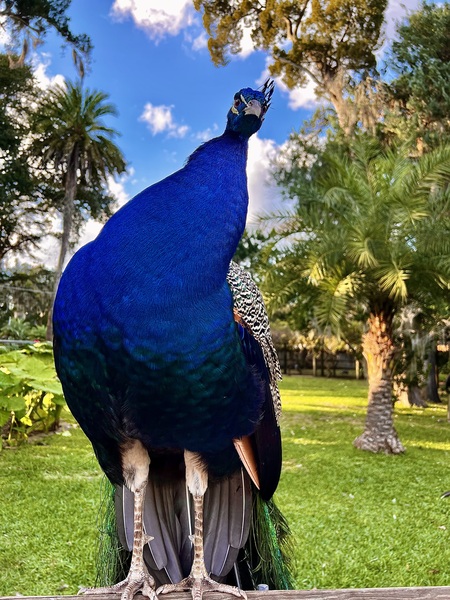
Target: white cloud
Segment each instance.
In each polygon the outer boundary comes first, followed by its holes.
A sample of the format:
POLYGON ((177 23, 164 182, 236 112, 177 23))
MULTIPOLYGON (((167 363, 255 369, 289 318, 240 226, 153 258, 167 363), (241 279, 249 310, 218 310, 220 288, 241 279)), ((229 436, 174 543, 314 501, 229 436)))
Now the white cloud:
POLYGON ((0 19, 0 46, 4 52, 5 47, 6 46, 12 42, 11 37, 9 33, 6 28, 6 17, 4 17, 0 19))
POLYGON ((207 141, 216 136, 217 136, 219 130, 219 126, 215 123, 212 128, 208 128, 195 134, 195 139, 203 142, 207 141))
POLYGON ((192 40, 192 48, 194 51, 198 51, 207 48, 208 40, 208 38, 205 31, 203 31, 196 37, 192 40))
POLYGON ((194 22, 195 12, 191 0, 166 0, 162 3, 161 0, 115 0, 111 12, 114 17, 121 20, 131 16, 137 26, 145 31, 151 39, 158 41, 167 35, 176 35, 183 29, 190 26, 194 22))
POLYGON ((121 175, 119 179, 116 179, 110 175, 108 176, 107 183, 107 187, 108 191, 111 195, 115 197, 116 201, 116 209, 121 207, 130 200, 130 196, 125 187, 125 183, 131 178, 135 176, 135 171, 132 166, 125 175, 121 175))
POLYGON ((271 163, 273 159, 279 151, 279 148, 273 139, 261 139, 256 135, 250 138, 248 157, 247 170, 249 197, 249 205, 247 221, 248 226, 254 226, 258 224, 258 218, 273 212, 280 208, 282 201, 280 191, 271 178, 271 163))
POLYGON ((180 125, 175 122, 173 118, 172 111, 173 106, 160 105, 156 106, 150 103, 146 103, 143 113, 139 118, 139 120, 145 122, 153 135, 165 132, 171 137, 183 138, 189 130, 189 127, 185 125, 180 125))
POLYGON ((382 61, 385 53, 394 39, 396 38, 396 30, 398 23, 402 21, 407 15, 408 13, 413 12, 419 9, 422 0, 389 0, 385 13, 385 19, 383 29, 383 43, 376 53, 377 59, 382 61))
MULTIPOLYGON (((41 239, 37 250, 33 251, 33 259, 28 259, 28 256, 23 262, 30 264, 36 264, 43 265, 49 269, 55 269, 58 261, 60 246, 60 242, 52 235, 48 235, 41 239)), ((55 233, 60 231, 60 227, 56 223, 56 218, 53 229, 55 233)))
MULTIPOLYGON (((198 33, 200 20, 191 0, 152 0, 115 0, 111 10, 111 16, 119 21, 131 17, 136 25, 147 33, 156 43, 168 35, 175 35, 194 26, 192 32, 186 33, 186 40, 192 44, 192 50, 197 51, 207 48, 208 38, 204 30, 198 33)), ((254 51, 250 28, 242 26, 243 35, 241 43, 241 51, 235 58, 244 59, 254 51)))
POLYGON ((55 85, 64 85, 65 79, 62 74, 58 74, 52 77, 49 77, 46 72, 46 71, 50 64, 50 61, 45 54, 44 57, 44 63, 40 60, 33 60, 33 72, 38 84, 42 89, 46 89, 55 85))
POLYGON ((251 37, 251 28, 243 26, 242 29, 243 34, 241 42, 241 51, 237 57, 244 59, 246 58, 255 51, 254 45, 253 41, 251 37))
MULTIPOLYGON (((64 85, 65 79, 61 73, 51 77, 46 73, 51 63, 51 58, 49 54, 42 52, 39 54, 33 50, 27 58, 27 64, 31 63, 31 66, 38 85, 42 89, 46 89, 54 85, 64 85)), ((7 51, 5 47, 10 41, 8 38, 8 34, 3 28, 0 21, 0 50, 4 52, 7 51)))
POLYGON ((103 224, 97 221, 89 220, 84 226, 77 245, 74 250, 75 251, 82 247, 96 238, 100 232, 103 226, 103 224))
POLYGON ((297 110, 301 108, 309 109, 317 106, 320 102, 315 93, 316 85, 311 78, 307 76, 308 81, 306 85, 300 88, 295 88, 291 90, 284 84, 280 78, 276 78, 276 84, 282 92, 288 95, 288 106, 293 110, 297 110))

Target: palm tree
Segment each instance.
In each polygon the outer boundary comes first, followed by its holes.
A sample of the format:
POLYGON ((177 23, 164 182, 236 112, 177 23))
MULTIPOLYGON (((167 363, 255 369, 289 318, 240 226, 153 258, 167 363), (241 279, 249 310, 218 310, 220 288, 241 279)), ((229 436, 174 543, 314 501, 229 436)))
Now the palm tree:
MULTIPOLYGON (((77 192, 87 187, 98 192, 104 190, 108 175, 122 173, 126 167, 122 153, 113 140, 117 132, 103 123, 103 118, 117 114, 114 105, 106 101, 109 96, 102 92, 83 88, 81 84, 68 83, 64 86, 54 86, 38 105, 34 117, 34 128, 36 135, 34 147, 40 157, 40 166, 54 173, 54 178, 63 191, 62 213, 63 219, 63 228, 56 274, 55 293, 61 276, 69 245, 73 227, 77 192)), ((50 309, 47 334, 49 340, 52 336, 52 312, 50 309)), ((103 196, 110 202, 111 198, 103 192, 103 196)))
POLYGON ((393 319, 408 302, 432 310, 436 298, 448 293, 450 286, 450 238, 448 234, 450 221, 450 144, 415 160, 410 158, 406 148, 384 149, 377 140, 365 138, 352 143, 349 150, 328 148, 314 165, 300 177, 298 173, 283 179, 290 196, 296 199, 296 206, 290 215, 280 216, 278 228, 281 237, 290 236, 290 244, 283 251, 283 256, 272 269, 266 284, 269 291, 271 283, 276 285, 268 299, 269 306, 290 303, 292 307, 305 302, 305 293, 309 298, 309 307, 313 306, 313 314, 320 324, 330 326, 336 331, 358 311, 364 315, 366 325, 362 340, 362 349, 367 362, 368 392, 368 408, 365 431, 354 441, 355 447, 376 452, 401 453, 404 449, 393 426, 392 369, 396 349, 393 334, 393 319))

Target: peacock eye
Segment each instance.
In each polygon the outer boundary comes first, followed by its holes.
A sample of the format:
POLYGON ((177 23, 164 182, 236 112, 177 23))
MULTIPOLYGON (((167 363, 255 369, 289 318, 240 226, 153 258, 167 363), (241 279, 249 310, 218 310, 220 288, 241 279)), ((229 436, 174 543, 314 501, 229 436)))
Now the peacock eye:
POLYGON ((234 107, 238 107, 239 106, 241 102, 240 98, 235 98, 234 103, 234 107))

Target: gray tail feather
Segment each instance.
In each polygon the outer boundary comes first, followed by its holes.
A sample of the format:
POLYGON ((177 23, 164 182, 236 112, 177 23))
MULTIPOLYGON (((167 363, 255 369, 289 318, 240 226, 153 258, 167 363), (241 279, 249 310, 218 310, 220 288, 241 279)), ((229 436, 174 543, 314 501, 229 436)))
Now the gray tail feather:
MULTIPOLYGON (((288 566, 289 544, 289 531, 285 519, 272 501, 266 502, 260 499, 243 470, 230 478, 216 482, 210 482, 205 498, 204 509, 205 562, 207 569, 216 580, 224 581, 248 590, 255 589, 259 583, 265 583, 272 589, 291 589, 292 579, 288 566)), ((178 581, 189 574, 192 561, 193 510, 191 498, 183 479, 173 482, 157 483, 149 482, 144 513, 144 530, 154 538, 146 547, 144 553, 145 562, 157 585, 178 581)), ((100 518, 100 544, 97 565, 97 585, 108 585, 124 579, 129 567, 133 535, 133 494, 123 487, 114 488, 105 480, 100 518)))

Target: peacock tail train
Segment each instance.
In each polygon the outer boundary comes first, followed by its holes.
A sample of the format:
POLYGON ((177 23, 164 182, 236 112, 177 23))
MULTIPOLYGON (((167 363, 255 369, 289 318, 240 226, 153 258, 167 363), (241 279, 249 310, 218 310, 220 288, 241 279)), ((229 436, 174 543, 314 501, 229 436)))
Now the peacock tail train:
POLYGON ((131 558, 131 553, 124 549, 120 542, 117 527, 114 498, 115 496, 115 486, 104 476, 101 481, 100 494, 100 506, 97 519, 98 537, 98 546, 96 556, 96 573, 95 586, 98 587, 111 585, 120 581, 125 577, 129 569, 131 558))
MULTIPOLYGON (((237 561, 238 577, 243 590, 254 590, 264 584, 273 590, 289 590, 295 587, 291 566, 294 546, 288 523, 273 499, 266 501, 262 500, 259 494, 254 493, 250 529, 247 543, 241 550, 237 561)), ((100 492, 101 499, 98 520, 99 541, 96 559, 96 586, 109 586, 121 581, 128 572, 131 559, 131 552, 124 548, 119 538, 116 516, 115 496, 117 491, 105 476, 102 481, 100 492)), ((226 582, 236 585, 236 573, 232 569, 226 582)))
POLYGON ((245 550, 255 585, 254 590, 260 584, 268 585, 269 589, 282 590, 294 589, 294 581, 291 569, 293 553, 293 541, 287 520, 273 499, 265 501, 256 493, 254 497, 253 510, 249 538, 245 550))

